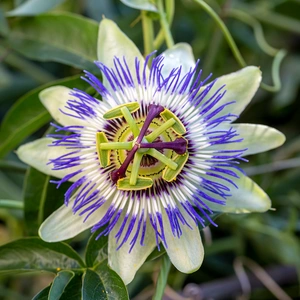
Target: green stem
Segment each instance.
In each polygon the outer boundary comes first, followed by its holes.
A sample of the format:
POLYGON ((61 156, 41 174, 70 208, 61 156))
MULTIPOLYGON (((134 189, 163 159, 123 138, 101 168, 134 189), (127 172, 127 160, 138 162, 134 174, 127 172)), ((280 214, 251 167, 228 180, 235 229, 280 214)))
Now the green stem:
POLYGON ((151 18, 147 16, 147 11, 143 11, 141 12, 142 26, 143 30, 144 50, 144 54, 145 56, 148 54, 152 53, 154 50, 154 43, 153 45, 154 37, 153 22, 151 18))
POLYGON ((254 17, 258 20, 266 24, 291 32, 295 33, 300 34, 300 22, 299 20, 288 17, 281 14, 270 11, 261 7, 259 8, 258 9, 256 5, 252 5, 243 3, 243 4, 238 1, 236 6, 237 8, 242 10, 249 15, 254 17))
POLYGON ((283 49, 282 49, 278 51, 273 61, 272 68, 272 79, 274 84, 273 86, 269 85, 266 84, 262 82, 261 84, 261 88, 265 89, 266 91, 273 92, 277 92, 281 89, 280 70, 280 66, 282 61, 286 55, 288 53, 283 49))
POLYGON ((253 17, 247 13, 240 10, 235 9, 231 9, 226 12, 227 16, 235 18, 249 25, 253 28, 255 37, 258 44, 261 49, 266 53, 271 56, 275 56, 279 49, 274 48, 269 45, 266 40, 264 36, 263 30, 261 24, 253 17))
POLYGON ((281 89, 280 70, 280 66, 283 59, 286 55, 286 51, 283 49, 279 50, 270 46, 265 39, 262 27, 260 23, 253 17, 240 10, 232 9, 227 12, 227 16, 233 17, 249 25, 253 28, 255 37, 258 44, 261 49, 267 54, 271 56, 275 56, 272 66, 272 79, 274 84, 273 86, 266 84, 262 82, 260 86, 265 90, 272 92, 277 92, 281 89))
POLYGON ((24 209, 24 205, 23 202, 15 200, 11 200, 1 199, 0 202, 0 208, 11 209, 18 209, 22 210, 24 209))
POLYGON ((223 33, 226 40, 233 53, 234 56, 241 67, 246 67, 247 65, 235 43, 229 31, 226 26, 222 20, 214 10, 206 3, 202 0, 193 0, 197 3, 213 18, 223 33))
POLYGON ((167 19, 162 0, 157 0, 157 5, 160 17, 160 21, 161 27, 163 31, 166 42, 168 48, 170 48, 174 46, 174 41, 170 30, 170 26, 167 19))
MULTIPOLYGON (((169 25, 169 27, 170 27, 173 21, 175 10, 175 5, 174 0, 167 0, 165 1, 166 5, 166 18, 169 25)), ((154 41, 154 49, 158 49, 162 44, 163 43, 165 38, 163 29, 160 29, 160 30, 157 36, 154 41)))
POLYGON ((163 297, 164 291, 167 283, 168 275, 170 270, 171 264, 169 257, 165 254, 163 257, 162 261, 162 265, 160 271, 157 281, 155 292, 152 299, 155 300, 161 300, 163 297))

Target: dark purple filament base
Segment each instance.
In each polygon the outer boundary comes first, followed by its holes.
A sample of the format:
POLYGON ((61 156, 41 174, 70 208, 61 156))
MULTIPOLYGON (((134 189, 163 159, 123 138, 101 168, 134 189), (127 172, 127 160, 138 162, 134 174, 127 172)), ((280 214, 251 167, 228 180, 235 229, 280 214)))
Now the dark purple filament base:
POLYGON ((177 154, 184 155, 182 154, 186 153, 187 147, 187 141, 183 138, 179 138, 174 141, 168 142, 164 142, 146 143, 142 143, 140 144, 140 148, 153 148, 157 150, 168 149, 174 150, 177 154))

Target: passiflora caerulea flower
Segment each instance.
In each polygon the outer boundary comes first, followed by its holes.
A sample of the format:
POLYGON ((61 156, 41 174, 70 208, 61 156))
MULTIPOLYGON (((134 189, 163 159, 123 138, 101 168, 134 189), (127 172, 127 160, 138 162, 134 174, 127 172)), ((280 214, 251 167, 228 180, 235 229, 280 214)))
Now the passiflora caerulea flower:
POLYGON ((182 272, 193 272, 201 266, 204 253, 198 226, 204 226, 204 218, 215 224, 209 217, 213 211, 240 213, 267 211, 270 207, 270 199, 253 181, 244 175, 239 166, 244 156, 274 148, 283 143, 285 137, 274 129, 262 125, 232 124, 255 94, 261 80, 261 71, 256 67, 249 67, 209 82, 210 77, 203 79, 194 60, 189 45, 178 44, 155 58, 153 53, 144 59, 129 39, 110 20, 102 20, 99 31, 99 59, 96 63, 103 75, 103 82, 87 71, 84 78, 101 96, 99 100, 80 90, 57 86, 42 91, 40 95, 41 100, 58 124, 53 124, 57 132, 46 138, 21 146, 17 152, 21 160, 46 173, 61 178, 55 182, 59 187, 61 183, 68 181, 74 182, 65 195, 65 204, 51 215, 42 225, 39 232, 42 239, 51 242, 68 239, 88 228, 93 232, 99 230, 99 236, 109 235, 109 264, 128 284, 133 278, 135 273, 155 247, 164 246, 174 266, 182 272))

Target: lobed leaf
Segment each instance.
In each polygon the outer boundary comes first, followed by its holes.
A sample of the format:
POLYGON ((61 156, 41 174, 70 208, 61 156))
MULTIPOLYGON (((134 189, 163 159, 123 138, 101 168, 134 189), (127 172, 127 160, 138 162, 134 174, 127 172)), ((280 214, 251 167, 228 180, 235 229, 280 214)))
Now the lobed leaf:
POLYGON ((70 282, 71 282, 75 275, 75 273, 71 271, 62 271, 58 273, 53 282, 50 289, 49 293, 48 300, 54 300, 61 299, 62 294, 64 293, 65 289, 70 282))
POLYGON ((56 299, 63 300, 82 300, 82 274, 75 274, 74 276, 65 287, 65 288, 60 298, 56 298, 56 299))
POLYGON ((34 296, 32 300, 48 300, 48 297, 51 286, 49 286, 47 287, 42 290, 37 294, 34 296))
POLYGON ((39 227, 42 223, 54 210, 58 208, 63 204, 64 194, 67 190, 70 184, 68 183, 63 183, 58 190, 55 184, 50 184, 50 176, 43 173, 33 168, 29 168, 25 178, 24 187, 24 219, 28 235, 37 235, 39 227))
POLYGON ((105 291, 105 297, 104 299, 112 300, 116 299, 121 300, 125 300, 129 299, 128 293, 125 285, 121 278, 119 277, 117 273, 110 269, 107 264, 107 260, 104 260, 94 268, 94 270, 98 275, 104 287, 105 291))
POLYGON ((97 58, 97 46, 98 24, 92 20, 75 14, 63 12, 55 12, 32 17, 18 19, 11 27, 11 32, 8 41, 11 47, 25 56, 31 59, 42 61, 53 61, 65 64, 81 69, 87 69, 99 73, 98 69, 93 63, 97 58))
POLYGON ((83 276, 82 293, 82 299, 85 300, 93 300, 108 299, 108 296, 106 295, 105 288, 102 281, 97 273, 89 269, 88 268, 83 276))
POLYGON ((47 243, 37 238, 23 238, 4 245, 0 247, 0 274, 21 273, 27 272, 46 271, 55 273, 60 270, 66 269, 75 270, 81 269, 84 265, 84 264, 78 254, 68 245, 64 243, 47 243))

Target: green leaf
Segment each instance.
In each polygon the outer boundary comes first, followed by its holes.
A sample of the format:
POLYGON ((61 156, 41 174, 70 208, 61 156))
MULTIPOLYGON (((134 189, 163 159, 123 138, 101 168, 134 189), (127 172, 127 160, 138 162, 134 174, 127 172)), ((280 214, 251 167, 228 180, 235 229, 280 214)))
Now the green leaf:
POLYGON ((106 293, 105 292, 105 288, 102 281, 97 273, 89 269, 88 268, 83 276, 82 293, 82 299, 85 300, 97 300, 108 299, 108 297, 106 293))
POLYGON ((49 0, 45 1, 35 0, 28 0, 13 10, 10 11, 5 14, 8 16, 33 16, 47 11, 51 9, 64 2, 66 0, 49 0))
POLYGON ((0 7, 0 34, 4 36, 7 36, 9 32, 9 28, 5 17, 2 9, 0 7))
POLYGON ((38 229, 43 220, 43 208, 45 203, 47 188, 50 178, 51 177, 40 172, 33 168, 29 168, 25 178, 24 185, 24 218, 26 229, 28 235, 37 235, 38 229))
POLYGON ((158 11, 155 5, 154 6, 155 1, 147 0, 121 0, 122 3, 130 7, 141 10, 151 11, 156 12, 158 11))
POLYGON ((70 185, 69 183, 63 183, 58 190, 55 184, 50 184, 50 176, 44 174, 33 168, 29 168, 25 178, 24 187, 24 219, 28 235, 37 235, 39 227, 44 220, 55 210, 57 209, 63 204, 64 194, 66 192, 70 185))
POLYGON ((59 84, 69 87, 75 87, 79 89, 84 89, 89 85, 80 79, 80 75, 75 76, 66 78, 55 81, 37 88, 26 94, 17 101, 7 113, 2 123, 0 130, 0 138, 1 142, 0 151, 0 157, 5 156, 8 152, 12 150, 22 141, 37 130, 42 126, 50 122, 51 119, 50 115, 41 103, 38 97, 39 92, 47 87, 59 84))
POLYGON ((86 263, 87 267, 92 267, 97 263, 101 262, 106 259, 108 254, 107 251, 108 238, 107 236, 103 236, 97 240, 96 239, 96 238, 99 234, 98 230, 91 235, 91 236, 88 242, 85 255, 86 263))
POLYGON ((64 291, 66 287, 74 277, 75 275, 75 273, 71 271, 62 271, 58 273, 54 280, 50 289, 48 300, 55 300, 60 299, 60 298, 64 292, 64 291))
POLYGON ((283 232, 273 227, 266 225, 262 224, 253 218, 252 220, 247 220, 241 225, 247 230, 245 233, 250 236, 251 239, 259 252, 260 257, 264 257, 266 260, 277 261, 280 263, 293 265, 300 266, 300 246, 299 239, 295 236, 286 232, 283 232))
POLYGON ((82 275, 80 274, 75 274, 75 275, 68 284, 65 288, 63 293, 59 299, 60 300, 82 300, 82 275))
POLYGON ((49 286, 47 287, 42 290, 36 295, 34 296, 32 300, 48 300, 48 297, 51 286, 49 286))
POLYGON ((104 287, 105 291, 104 298, 100 299, 104 299, 115 300, 113 299, 124 300, 129 299, 128 293, 125 285, 121 278, 119 277, 117 273, 110 269, 107 264, 107 260, 104 260, 104 261, 97 265, 94 269, 94 271, 98 274, 101 281, 104 287))
POLYGON ((77 270, 82 268, 84 264, 78 254, 68 245, 60 242, 58 243, 47 243, 37 238, 24 238, 4 245, 0 247, 0 274, 20 273, 42 271, 55 272, 65 269, 70 269, 77 270))
POLYGON ((7 199, 0 199, 0 210, 1 208, 10 209, 22 209, 20 210, 24 209, 24 206, 22 201, 7 199))
POLYGON ((0 170, 3 170, 13 172, 21 173, 21 174, 26 172, 27 168, 28 167, 24 164, 16 161, 8 160, 0 160, 0 170))
MULTIPOLYGON (((12 83, 12 77, 11 72, 8 71, 6 67, 2 64, 1 66, 0 64, 0 87, 2 91, 3 91, 9 87, 12 83)), ((1 11, 0 13, 0 35, 1 33, 1 11)), ((0 102, 4 102, 5 101, 1 96, 1 98, 0 102)), ((0 56, 2 52, 0 47, 0 56)))
POLYGON ((153 298, 155 300, 159 300, 163 298, 164 291, 166 286, 169 272, 170 271, 171 263, 167 255, 164 255, 163 259, 162 260, 162 264, 157 281, 156 286, 155 292, 153 298))
POLYGON ((9 177, 5 172, 1 172, 0 170, 0 183, 1 181, 0 188, 0 197, 3 199, 8 199, 21 200, 22 198, 22 193, 21 189, 17 183, 14 179, 9 177))
POLYGON ((51 13, 33 17, 19 19, 12 24, 11 31, 9 38, 9 43, 12 48, 29 58, 41 61, 54 61, 69 65, 81 69, 87 69, 99 73, 98 69, 93 63, 97 58, 97 46, 98 24, 92 20, 75 14, 58 12, 60 13, 51 13))

